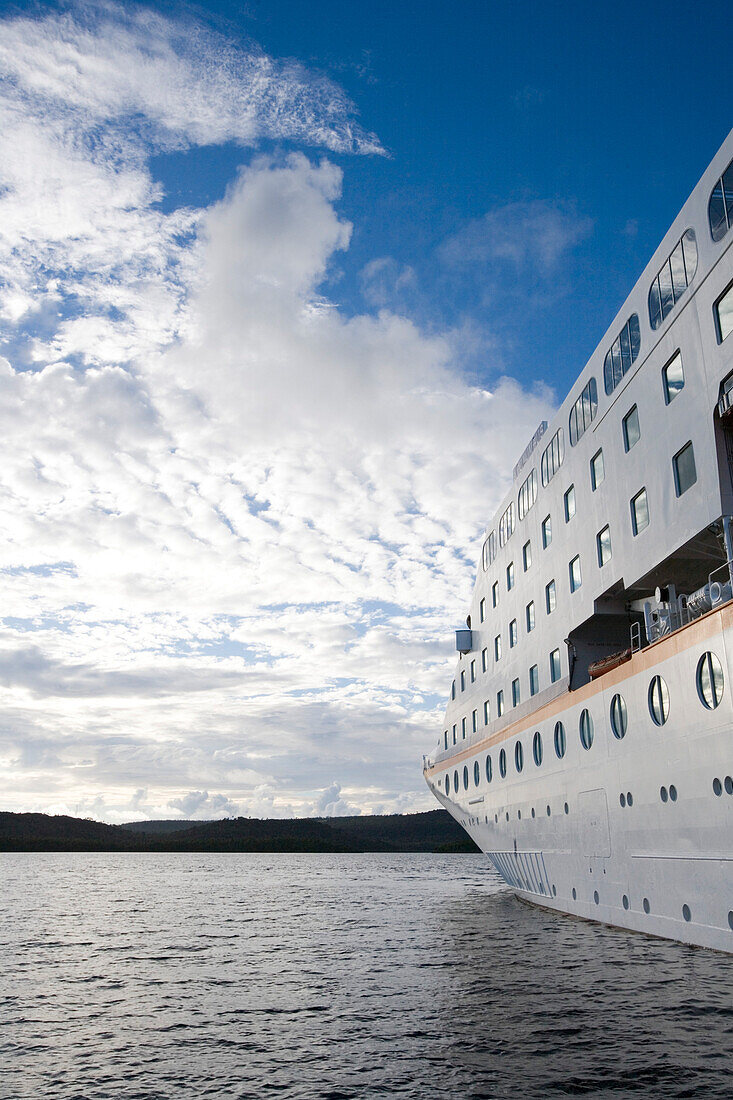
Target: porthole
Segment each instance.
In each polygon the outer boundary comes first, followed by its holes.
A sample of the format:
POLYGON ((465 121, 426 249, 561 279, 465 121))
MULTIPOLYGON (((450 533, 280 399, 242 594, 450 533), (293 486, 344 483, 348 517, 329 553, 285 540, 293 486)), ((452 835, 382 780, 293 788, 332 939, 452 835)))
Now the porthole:
POLYGON ((464 765, 463 772, 463 785, 465 790, 467 790, 469 785, 469 776, 468 767, 464 765))
POLYGON ((672 784, 669 788, 669 797, 672 802, 675 802, 677 799, 677 791, 676 786, 672 784))
POLYGON ((564 812, 567 816, 569 813, 569 806, 567 802, 565 802, 564 805, 564 812))
POLYGON ((509 812, 506 812, 505 816, 507 823, 509 820, 509 812))
POLYGON ((447 796, 450 792, 450 779, 448 775, 446 775, 445 780, 445 786, 446 794, 447 796))
POLYGON ((592 717, 587 709, 583 709, 580 718, 579 727, 579 731, 581 743, 586 750, 590 749, 592 745, 594 736, 594 729, 592 717))
POLYGON ((630 808, 633 804, 633 797, 631 793, 632 792, 627 792, 627 804, 630 808))
POLYGON ((620 804, 622 808, 625 808, 626 804, 626 798, 624 793, 622 792, 619 797, 620 804))
POLYGON ((599 894, 597 890, 595 890, 593 896, 594 902, 597 906, 599 903, 599 894))
POLYGON ((724 785, 727 795, 733 795, 733 780, 730 776, 726 776, 724 781, 724 785))
POLYGON ((506 778, 507 768, 506 755, 506 751, 502 749, 499 755, 499 771, 502 778, 506 778))
POLYGON ((517 812, 517 816, 518 820, 521 820, 521 810, 518 810, 517 812))
POLYGON ((691 917, 691 911, 689 905, 683 904, 682 910, 682 914, 685 921, 690 923, 691 917))
POLYGON ((728 912, 728 922, 729 926, 733 931, 733 910, 732 910, 728 912))
POLYGON ((549 804, 546 807, 546 814, 548 817, 551 816, 551 808, 549 804))
POLYGON ((648 915, 650 912, 650 904, 649 900, 645 896, 642 903, 644 913, 648 915))
POLYGON ((531 817, 534 819, 536 815, 534 806, 533 808, 532 806, 531 813, 531 817))
POLYGON ((485 767, 486 775, 487 782, 491 783, 492 777, 492 760, 490 755, 487 755, 485 767))
POLYGON ((655 724, 660 726, 666 723, 669 715, 669 694, 666 682, 660 675, 655 675, 651 680, 648 691, 648 704, 651 717, 655 724))
POLYGON ((666 803, 668 799, 668 792, 666 787, 662 786, 660 790, 660 796, 662 803, 666 803))
POLYGON ((697 668, 697 690, 702 703, 707 709, 715 709, 721 703, 724 687, 724 678, 722 666, 717 656, 708 650, 700 659, 697 668))
POLYGON ((573 900, 577 900, 577 892, 575 887, 573 887, 572 890, 572 896, 573 900))
POLYGON ((458 772, 459 771, 455 770, 453 779, 454 785, 454 790, 457 794, 459 787, 459 777, 458 772))
POLYGON ((628 897, 625 893, 622 898, 622 903, 625 910, 629 910, 629 899, 628 897))
POLYGON ((473 774, 474 772, 474 782, 475 786, 479 786, 480 776, 480 767, 477 759, 474 763, 473 774))
POLYGON ((517 772, 521 773, 523 769, 523 747, 521 741, 517 741, 515 745, 515 764, 517 772))
POLYGON ((714 793, 717 796, 721 796, 723 787, 721 782, 719 778, 715 777, 712 784, 714 793))
POLYGON ((534 735, 533 740, 533 756, 535 764, 539 767, 542 763, 543 755, 543 747, 541 734, 538 730, 534 735))
POLYGON ((564 727, 562 722, 558 721, 555 726, 554 731, 554 745, 556 754, 558 758, 564 757, 566 749, 566 737, 564 727))
POLYGON ((555 898, 557 895, 557 889, 555 884, 553 884, 552 887, 552 893, 555 898))
POLYGON ((625 735, 627 727, 627 710, 625 702, 622 696, 618 693, 613 696, 610 709, 610 717, 611 725, 614 736, 618 739, 622 739, 625 735))

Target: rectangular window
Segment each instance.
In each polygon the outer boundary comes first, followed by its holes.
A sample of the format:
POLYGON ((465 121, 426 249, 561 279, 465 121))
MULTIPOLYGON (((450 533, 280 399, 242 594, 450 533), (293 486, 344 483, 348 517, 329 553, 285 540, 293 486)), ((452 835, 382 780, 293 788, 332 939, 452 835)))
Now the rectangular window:
POLYGON ((488 725, 490 720, 490 705, 488 700, 486 700, 483 705, 483 709, 484 725, 488 725))
POLYGON ((669 405, 684 387, 684 376, 681 353, 678 350, 672 360, 664 367, 662 372, 664 395, 666 404, 669 405))
POLYGON ((611 548, 610 529, 607 524, 596 536, 598 561, 599 566, 602 567, 610 560, 612 555, 611 548))
POLYGON ((692 442, 688 442, 673 458, 674 479, 676 495, 680 496, 696 482, 697 478, 693 447, 692 442))
POLYGON ((529 677, 530 695, 533 696, 539 692, 539 680, 538 667, 535 663, 529 670, 529 677))
POLYGON ((580 557, 576 555, 569 564, 569 569, 570 589, 572 593, 578 590, 582 583, 580 557))
POLYGON ((624 449, 628 453, 638 441, 640 437, 640 430, 638 413, 638 409, 635 404, 622 420, 624 449))
POLYGON ((553 578, 546 586, 546 608, 548 616, 556 609, 556 586, 553 578))
POLYGON ((461 721, 462 735, 462 739, 466 739, 467 725, 467 720, 464 716, 461 721))
POLYGON ((517 644, 518 638, 518 631, 517 620, 513 619, 509 625, 509 636, 510 648, 514 648, 517 644))
POLYGON ((554 649, 550 655, 550 674, 551 682, 556 682, 560 679, 561 673, 560 649, 554 649))
POLYGON ((461 670, 460 677, 461 689, 462 693, 466 688, 466 677, 465 670, 461 670))
POLYGON ((508 565, 506 569, 506 578, 507 590, 509 591, 513 588, 514 584, 514 564, 512 560, 508 565))
POLYGON ((631 512, 632 530, 634 537, 642 531, 649 525, 650 520, 646 488, 642 488, 638 494, 630 501, 631 512))
POLYGON ((501 659, 502 652, 501 635, 497 635, 494 640, 494 648, 495 660, 498 661, 501 659))
POLYGON ((456 724, 453 724, 452 729, 453 744, 455 745, 457 741, 457 728, 456 724))
POLYGON ((593 492, 597 489, 605 479, 605 471, 603 453, 601 448, 593 457, 590 463, 591 484, 593 492))
POLYGON ((477 732, 478 724, 478 711, 473 709, 472 716, 472 732, 475 733, 477 732))
POLYGON ((724 341, 733 329, 733 282, 714 305, 717 324, 719 342, 724 341))
POLYGON ((534 629, 535 625, 535 608, 534 601, 531 601, 526 607, 526 628, 528 633, 534 629))
POLYGON ((564 503, 565 521, 568 522, 573 518, 576 512, 575 490, 572 484, 565 493, 564 496, 564 503))
POLYGON ((447 752, 448 746, 448 732, 446 729, 444 732, 444 747, 447 752))
POLYGON ((518 678, 512 681, 512 701, 513 707, 519 706, 520 701, 520 682, 518 678))
POLYGON ((499 600, 499 585, 497 580, 492 586, 492 605, 495 609, 497 607, 499 600))
POLYGON ((527 541, 524 545, 523 550, 523 566, 525 573, 530 569, 532 562, 531 542, 527 541))
POLYGON ((488 649, 484 648, 482 651, 482 671, 486 672, 488 668, 488 649))
POLYGON ((479 607, 480 615, 480 622, 484 623, 486 616, 486 599, 482 598, 480 602, 480 609, 479 607))
POLYGON ((454 680, 452 681, 451 692, 451 698, 454 700, 456 696, 456 681, 454 680))
POLYGON ((545 517, 542 523, 542 544, 545 549, 549 546, 552 541, 552 527, 551 516, 549 515, 545 517))
POLYGON ((472 683, 474 683, 476 679, 476 663, 475 659, 471 661, 470 668, 470 678, 472 683))
POLYGON ((501 717, 504 713, 504 694, 502 689, 497 692, 497 716, 501 717))

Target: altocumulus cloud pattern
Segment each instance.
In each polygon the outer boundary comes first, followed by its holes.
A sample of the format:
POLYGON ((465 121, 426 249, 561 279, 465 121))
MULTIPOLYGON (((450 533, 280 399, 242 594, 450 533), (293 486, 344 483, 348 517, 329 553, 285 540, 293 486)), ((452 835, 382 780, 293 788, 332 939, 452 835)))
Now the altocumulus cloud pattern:
POLYGON ((481 538, 475 518, 488 515, 504 490, 516 448, 548 410, 548 394, 529 394, 505 379, 489 393, 466 380, 449 333, 428 333, 397 312, 349 313, 325 293, 326 278, 348 249, 353 228, 338 212, 350 158, 383 154, 379 139, 357 123, 354 108, 339 87, 293 62, 281 63, 195 23, 107 5, 0 22, 0 506, 3 603, 0 643, 0 765, 8 809, 65 811, 115 820, 168 816, 331 814, 423 808, 419 761, 428 729, 438 729, 454 608, 468 599, 475 563, 460 550, 481 538), (242 151, 223 198, 207 205, 169 203, 154 170, 155 157, 228 144, 242 151))

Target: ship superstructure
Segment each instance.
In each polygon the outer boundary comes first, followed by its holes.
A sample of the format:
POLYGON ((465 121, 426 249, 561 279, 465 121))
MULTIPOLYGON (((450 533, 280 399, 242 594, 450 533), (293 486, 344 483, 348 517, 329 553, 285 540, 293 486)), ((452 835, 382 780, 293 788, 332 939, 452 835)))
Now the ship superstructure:
POLYGON ((466 627, 456 632, 458 659, 438 748, 423 762, 426 780, 438 799, 469 833, 520 896, 579 916, 733 952, 733 396, 733 136, 731 132, 679 214, 551 423, 540 424, 514 469, 514 483, 485 533, 466 627))

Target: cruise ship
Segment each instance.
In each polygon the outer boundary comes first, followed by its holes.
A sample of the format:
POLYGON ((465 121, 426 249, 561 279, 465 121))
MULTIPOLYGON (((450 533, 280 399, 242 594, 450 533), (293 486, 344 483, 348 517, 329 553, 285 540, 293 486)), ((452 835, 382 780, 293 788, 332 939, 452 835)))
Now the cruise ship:
POLYGON ((553 420, 540 424, 515 465, 512 485, 478 547, 477 577, 464 628, 456 631, 457 660, 438 746, 423 762, 425 779, 437 799, 460 823, 519 897, 576 917, 733 953, 733 141, 732 130, 654 254, 553 420))

